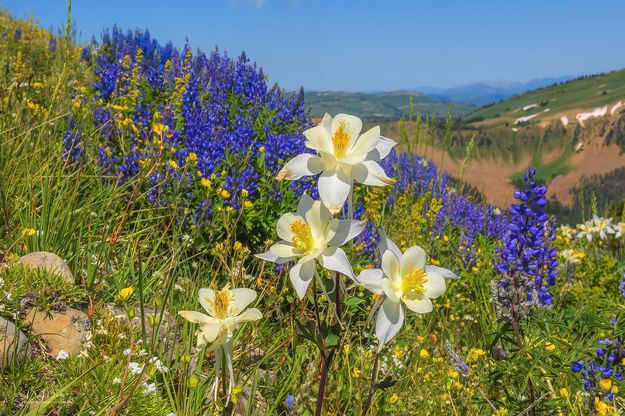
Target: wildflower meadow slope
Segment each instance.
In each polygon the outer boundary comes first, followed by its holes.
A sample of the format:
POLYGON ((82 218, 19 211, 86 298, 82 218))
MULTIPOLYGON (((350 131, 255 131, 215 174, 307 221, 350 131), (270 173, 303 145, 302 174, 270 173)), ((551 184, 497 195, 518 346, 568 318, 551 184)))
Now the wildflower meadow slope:
POLYGON ((304 111, 303 93, 286 93, 243 54, 236 58, 216 49, 208 53, 157 42, 147 31, 124 31, 116 27, 85 45, 75 43, 70 25, 54 35, 31 21, 17 20, 2 12, 0 26, 0 414, 259 415, 381 414, 614 415, 623 413, 625 218, 605 217, 594 208, 579 225, 560 224, 544 211, 549 191, 529 168, 509 207, 488 206, 405 142, 398 146, 377 127, 365 128, 358 115, 328 114, 316 125, 304 111), (43 252, 60 256, 55 266, 37 267, 28 261, 43 252))

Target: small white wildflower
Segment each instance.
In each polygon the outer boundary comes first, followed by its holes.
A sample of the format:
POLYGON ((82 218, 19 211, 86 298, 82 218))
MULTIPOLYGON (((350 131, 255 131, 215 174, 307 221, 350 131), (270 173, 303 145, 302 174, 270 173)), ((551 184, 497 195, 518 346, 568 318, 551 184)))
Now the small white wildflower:
POLYGON ((132 353, 131 352, 130 348, 128 348, 124 350, 123 353, 124 355, 128 356, 132 353))
POLYGON ((0 286, 1 288, 4 284, 4 281, 0 276, 0 286))
POLYGON ((113 379, 112 383, 115 384, 121 384, 122 380, 119 378, 117 377, 113 379))
POLYGON ((143 367, 136 362, 130 362, 128 367, 131 372, 132 373, 136 375, 141 373, 143 367))
POLYGON ((183 287, 181 285, 177 284, 174 285, 174 290, 181 291, 179 292, 183 292, 185 291, 183 287))
POLYGON ((152 394, 156 392, 156 385, 155 383, 151 383, 149 384, 145 383, 144 386, 144 393, 145 395, 152 394))
POLYGON ((169 371, 168 367, 163 364, 158 358, 159 357, 153 357, 150 359, 150 363, 155 365, 156 368, 159 372, 166 373, 169 371))
POLYGON ((56 360, 64 360, 68 358, 69 358, 69 354, 64 350, 61 349, 56 356, 56 360))

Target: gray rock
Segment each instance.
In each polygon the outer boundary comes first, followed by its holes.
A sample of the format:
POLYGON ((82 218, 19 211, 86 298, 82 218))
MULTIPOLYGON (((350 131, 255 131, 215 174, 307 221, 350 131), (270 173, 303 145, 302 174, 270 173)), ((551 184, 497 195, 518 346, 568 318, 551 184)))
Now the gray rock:
POLYGON ((71 271, 65 261, 57 255, 49 252, 34 252, 21 257, 16 263, 29 268, 40 268, 50 272, 59 274, 66 281, 71 284, 74 284, 74 278, 71 271))
POLYGON ((21 361, 30 353, 30 346, 27 338, 13 323, 2 317, 0 317, 0 369, 11 364, 12 360, 21 361))

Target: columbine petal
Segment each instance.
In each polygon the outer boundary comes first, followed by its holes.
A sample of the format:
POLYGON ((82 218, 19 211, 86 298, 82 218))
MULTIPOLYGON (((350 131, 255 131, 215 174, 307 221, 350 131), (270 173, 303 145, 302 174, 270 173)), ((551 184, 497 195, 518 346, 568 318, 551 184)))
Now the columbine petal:
POLYGON ((212 324, 216 323, 215 319, 207 315, 194 311, 182 310, 184 311, 179 311, 179 315, 187 320, 192 323, 207 324, 212 324))
POLYGON ((303 193, 298 204, 296 214, 302 217, 312 208, 314 201, 307 193, 303 193))
POLYGON ((206 288, 201 288, 198 292, 199 301, 202 307, 207 311, 209 315, 213 316, 214 314, 212 306, 215 297, 215 293, 212 289, 206 288))
POLYGON ((409 309, 414 312, 423 314, 428 313, 432 311, 433 307, 432 303, 430 299, 426 297, 422 299, 404 299, 404 302, 409 309))
POLYGON ((283 264, 287 262, 292 260, 294 257, 280 257, 270 251, 267 251, 267 252, 255 254, 255 258, 256 257, 262 260, 273 262, 277 264, 283 264))
POLYGON ((328 242, 328 245, 333 246, 341 246, 347 242, 351 240, 360 234, 366 225, 366 221, 348 220, 338 220, 338 228, 337 228, 333 238, 328 242))
POLYGON ((401 251, 393 241, 388 237, 383 229, 379 230, 380 236, 379 249, 381 254, 388 250, 392 251, 397 257, 401 262, 403 255, 401 251))
POLYGON ((426 261, 426 253, 421 247, 417 246, 412 246, 404 253, 402 259, 401 264, 401 268, 404 273, 409 270, 420 269, 424 269, 426 261))
POLYGON ((320 197, 324 205, 328 208, 331 213, 336 214, 341 210, 346 201, 353 183, 352 177, 340 170, 329 172, 324 172, 320 177, 318 181, 318 188, 320 197))
POLYGON ((396 255, 392 251, 388 250, 383 253, 382 260, 382 268, 385 274, 390 280, 394 281, 400 278, 401 269, 400 262, 396 255))
POLYGON ((337 247, 329 247, 323 251, 319 259, 321 266, 329 270, 335 271, 354 279, 353 269, 347 257, 342 249, 337 247))
POLYGON ((304 131, 304 135, 306 138, 305 146, 311 149, 331 154, 333 153, 333 146, 331 134, 332 117, 326 113, 323 118, 320 124, 304 131))
POLYGON ((381 286, 384 292, 388 298, 394 302, 399 303, 401 300, 401 292, 399 291, 396 292, 393 286, 391 279, 387 278, 383 278, 381 282, 381 286))
POLYGON ((357 182, 367 185, 380 186, 392 185, 396 183, 396 180, 388 177, 382 167, 375 161, 368 160, 359 163, 353 166, 352 171, 352 175, 357 182))
POLYGON ((291 229, 291 225, 296 221, 304 221, 303 217, 294 213, 288 212, 290 213, 286 213, 280 217, 277 223, 277 233, 280 238, 287 241, 292 241, 293 236, 295 235, 291 229))
POLYGON ((361 135, 357 140, 351 150, 351 154, 367 154, 375 148, 379 140, 380 136, 380 126, 376 126, 361 135))
POLYGON ((291 257, 295 257, 298 255, 296 255, 294 246, 289 245, 284 243, 277 243, 270 247, 271 254, 272 253, 276 255, 276 256, 286 258, 291 257))
POLYGON ((346 132, 349 136, 349 144, 348 148, 352 147, 359 136, 362 129, 362 123, 361 119, 355 116, 346 114, 338 114, 332 119, 331 136, 332 138, 342 124, 346 132))
POLYGON ((256 291, 246 288, 236 288, 230 290, 230 293, 233 298, 229 306, 231 311, 230 315, 238 315, 242 311, 251 303, 256 299, 257 295, 256 291))
POLYGON ((322 171, 323 167, 323 163, 320 157, 312 154, 301 154, 296 156, 292 159, 281 169, 276 177, 277 180, 297 180, 304 176, 316 175, 322 171))
POLYGON ((299 298, 302 300, 305 295, 309 285, 315 272, 315 263, 313 259, 304 263, 299 263, 293 266, 290 271, 290 279, 294 287, 299 298))
POLYGON ((378 351, 381 351, 385 344, 394 338, 401 328, 403 324, 404 317, 404 313, 400 303, 395 303, 388 299, 383 302, 383 303, 376 317, 376 336, 379 341, 378 351))
POLYGON ((383 271, 380 269, 366 269, 361 271, 357 278, 355 279, 359 285, 374 293, 379 295, 383 293, 383 289, 381 284, 383 276, 383 271))
POLYGON ((424 285, 425 292, 424 296, 428 298, 433 299, 438 297, 444 293, 446 289, 445 280, 442 276, 437 273, 431 272, 427 272, 427 279, 424 285))
POLYGON ((449 270, 441 267, 430 265, 426 265, 426 272, 433 272, 438 274, 442 276, 443 278, 448 279, 459 279, 459 278, 456 274, 449 270))
POLYGON ((259 309, 255 308, 251 308, 251 309, 246 310, 242 313, 236 317, 236 321, 239 322, 250 321, 254 321, 258 320, 262 318, 262 313, 259 309))
POLYGON ((379 161, 387 156, 395 145, 398 144, 392 140, 382 136, 381 135, 375 147, 367 156, 367 160, 379 161))
POLYGON ((333 217, 329 210, 319 201, 314 201, 310 210, 309 210, 304 214, 306 222, 310 228, 313 235, 316 239, 320 238, 326 230, 326 227, 328 223, 333 217))
POLYGON ((211 343, 215 341, 219 335, 221 330, 223 326, 221 323, 211 323, 207 324, 203 324, 199 326, 197 344, 199 348, 207 343, 211 343))

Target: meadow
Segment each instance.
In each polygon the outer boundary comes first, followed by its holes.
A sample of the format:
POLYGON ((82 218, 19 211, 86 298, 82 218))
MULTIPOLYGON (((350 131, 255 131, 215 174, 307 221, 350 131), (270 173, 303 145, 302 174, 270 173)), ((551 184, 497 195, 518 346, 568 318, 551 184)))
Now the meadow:
MULTIPOLYGON (((50 33, 31 21, 17 20, 2 12, 0 30, 0 318, 23 333, 23 344, 4 334, 0 370, 0 414, 257 415, 548 415, 615 415, 623 413, 625 254, 625 212, 606 219, 594 203, 580 224, 560 225, 544 211, 548 189, 533 178, 541 172, 526 170, 510 207, 493 207, 480 202, 407 142, 398 147, 376 128, 361 131, 358 117, 333 114, 316 125, 304 111, 303 96, 269 85, 265 74, 244 55, 234 58, 217 49, 207 53, 160 43, 144 31, 127 32, 115 27, 87 45, 75 43, 69 22, 63 33, 50 33), (37 332, 31 311, 47 317, 80 316, 83 325, 73 349, 52 347, 51 326, 37 332), (24 265, 20 259, 32 252, 50 252, 62 257, 71 274, 24 265)), ((467 146, 464 163, 470 163, 472 146, 467 146)))

